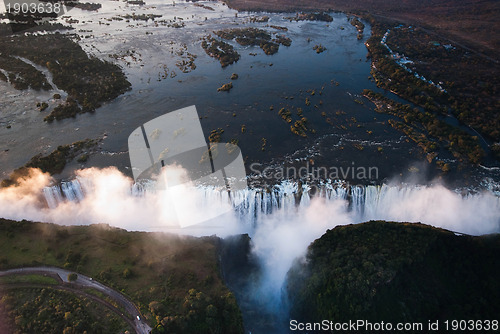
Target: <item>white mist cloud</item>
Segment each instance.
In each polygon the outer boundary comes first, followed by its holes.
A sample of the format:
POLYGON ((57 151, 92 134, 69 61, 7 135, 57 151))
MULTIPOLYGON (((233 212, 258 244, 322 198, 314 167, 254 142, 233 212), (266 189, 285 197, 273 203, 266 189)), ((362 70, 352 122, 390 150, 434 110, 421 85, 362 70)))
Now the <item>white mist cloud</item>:
MULTIPOLYGON (((30 171, 30 177, 25 180, 20 180, 19 185, 0 189, 0 217, 19 220, 24 219, 54 223, 62 225, 83 225, 103 223, 129 230, 152 231, 162 231, 200 236, 217 234, 223 236, 240 233, 229 202, 207 198, 205 192, 201 191, 189 182, 164 190, 152 190, 136 197, 132 192, 133 180, 120 172, 114 167, 102 169, 92 168, 76 171, 76 177, 85 196, 77 201, 63 201, 52 208, 48 208, 43 197, 43 192, 53 181, 49 175, 36 170, 30 171), (224 222, 212 219, 205 224, 196 224, 222 215, 224 222), (195 224, 197 228, 188 228, 195 224)), ((172 167, 167 171, 170 177, 176 176, 183 182, 186 178, 186 173, 181 167, 172 167)))
POLYGON ((50 184, 52 180, 49 174, 45 174, 37 169, 31 169, 26 176, 18 179, 18 185, 7 188, 0 188, 0 217, 8 219, 19 220, 25 219, 32 220, 37 220, 44 216, 40 210, 41 205, 44 203, 43 194, 43 189, 50 184))
POLYGON ((420 222, 457 232, 475 235, 494 233, 500 232, 500 198, 488 192, 463 196, 452 191, 441 185, 427 186, 389 186, 383 185, 377 193, 371 189, 367 189, 367 197, 363 215, 357 218, 358 222, 369 220, 385 220, 407 222, 420 222))
POLYGON ((324 199, 316 198, 311 201, 309 207, 298 207, 288 212, 278 212, 263 219, 258 225, 252 238, 253 251, 261 260, 263 273, 258 288, 254 293, 257 300, 267 300, 266 306, 270 311, 283 307, 281 298, 282 288, 287 273, 296 258, 304 255, 307 248, 310 243, 325 233, 327 229, 350 223, 351 219, 347 211, 347 202, 339 200, 327 203, 324 199))

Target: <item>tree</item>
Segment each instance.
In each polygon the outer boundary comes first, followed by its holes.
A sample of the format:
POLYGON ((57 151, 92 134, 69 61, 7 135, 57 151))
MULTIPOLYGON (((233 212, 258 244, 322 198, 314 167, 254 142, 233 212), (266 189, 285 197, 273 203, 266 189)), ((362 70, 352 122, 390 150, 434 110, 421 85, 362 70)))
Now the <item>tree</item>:
POLYGON ((68 277, 68 281, 73 282, 71 281, 76 281, 78 277, 76 273, 69 273, 67 279, 68 277))
POLYGON ((132 276, 132 272, 129 268, 125 268, 127 269, 124 269, 122 274, 123 278, 125 278, 126 279, 131 277, 132 276))

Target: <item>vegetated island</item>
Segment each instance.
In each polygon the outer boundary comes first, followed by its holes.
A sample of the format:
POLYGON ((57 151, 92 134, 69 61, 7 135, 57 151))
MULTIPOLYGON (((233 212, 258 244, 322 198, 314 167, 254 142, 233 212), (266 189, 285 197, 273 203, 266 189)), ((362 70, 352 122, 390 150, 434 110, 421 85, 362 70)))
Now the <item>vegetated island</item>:
POLYGON ((248 28, 236 28, 214 31, 215 34, 220 37, 227 40, 235 40, 239 44, 243 46, 259 46, 264 51, 266 55, 272 55, 279 51, 279 43, 287 46, 291 46, 291 39, 279 34, 275 39, 272 39, 270 33, 262 29, 250 27, 248 28))
MULTIPOLYGON (((58 32, 41 35, 8 33, 8 26, 2 23, 0 30, 3 34, 0 37, 0 52, 2 60, 0 66, 9 76, 0 75, 0 80, 9 81, 16 89, 25 89, 29 88, 49 90, 50 86, 42 73, 33 66, 22 59, 25 59, 48 69, 53 77, 53 82, 58 88, 68 92, 67 101, 55 107, 44 120, 48 122, 76 116, 78 113, 92 112, 104 102, 112 100, 130 89, 131 84, 127 80, 123 72, 117 65, 88 56, 83 49, 71 38, 78 38, 77 35, 66 35, 58 32)), ((45 27, 37 27, 42 30, 45 27)))
POLYGON ((7 187, 18 184, 18 180, 29 176, 32 168, 39 169, 44 173, 49 173, 50 175, 59 174, 63 171, 67 163, 71 161, 78 156, 77 160, 81 163, 86 162, 88 158, 99 144, 97 140, 86 139, 81 141, 76 142, 69 145, 62 145, 58 147, 52 152, 46 155, 39 154, 31 158, 31 159, 26 165, 16 169, 9 176, 9 178, 3 180, 0 184, 1 187, 7 187))
MULTIPOLYGON (((0 13, 0 19, 7 19, 9 23, 2 22, 0 32, 1 35, 7 34, 17 33, 32 29, 36 31, 42 26, 46 27, 60 25, 62 24, 49 23, 48 21, 57 17, 57 13, 53 12, 45 11, 23 11, 22 10, 18 13, 13 12, 7 13, 0 13)), ((47 31, 52 31, 53 29, 48 28, 47 31)))
POLYGON ((149 21, 150 19, 153 21, 157 18, 159 18, 163 16, 159 14, 140 14, 132 13, 132 15, 128 14, 121 15, 117 16, 127 20, 142 21, 149 21))
POLYGON ((337 323, 359 318, 376 323, 382 320, 387 323, 421 322, 426 326, 429 320, 472 319, 496 319, 500 305, 500 291, 497 283, 500 278, 500 257, 492 255, 500 253, 500 238, 499 234, 476 237, 463 235, 417 223, 400 223, 372 221, 367 223, 337 227, 328 231, 309 246, 305 260, 298 260, 289 272, 287 290, 291 300, 291 318, 303 322, 320 322, 324 319, 334 319, 337 323))
POLYGON ((225 67, 236 62, 241 58, 237 51, 235 51, 233 46, 225 42, 216 39, 209 35, 204 38, 201 43, 201 46, 210 57, 218 59, 222 67, 225 67))
POLYGON ((102 5, 98 3, 86 3, 70 1, 64 1, 64 5, 68 7, 72 7, 77 8, 84 10, 91 11, 96 11, 102 7, 102 5))
POLYGON ((211 11, 215 11, 215 9, 214 8, 203 4, 195 3, 194 4, 195 6, 206 9, 211 11))
POLYGON ((228 83, 224 84, 216 90, 219 92, 224 91, 225 91, 229 92, 233 87, 232 81, 228 83))
POLYGON ((357 37, 358 40, 360 40, 363 38, 363 34, 365 26, 363 22, 362 22, 356 17, 352 17, 349 19, 351 24, 352 25, 356 28, 358 32, 357 37))
MULTIPOLYGON (((390 114, 399 118, 399 120, 388 120, 389 124, 394 128, 403 132, 419 146, 427 155, 429 163, 436 157, 441 145, 445 147, 461 162, 468 162, 472 164, 479 164, 485 153, 479 144, 478 138, 469 134, 463 130, 450 125, 444 121, 439 119, 436 115, 430 112, 425 112, 406 104, 399 103, 392 100, 379 93, 376 93, 370 90, 364 90, 362 94, 375 104, 377 112, 390 114)), ((437 162, 443 171, 448 171, 450 167, 446 164, 437 162)))
POLYGON ((313 48, 313 50, 315 50, 317 54, 324 52, 326 49, 327 48, 320 44, 319 45, 315 45, 313 48))
POLYGON ((332 22, 333 18, 326 12, 323 12, 319 13, 298 13, 294 16, 290 17, 285 17, 283 18, 292 21, 317 21, 332 22))
POLYGON ((292 112, 287 108, 282 107, 278 112, 278 115, 286 122, 291 124, 290 127, 290 131, 294 134, 301 137, 307 137, 307 133, 316 133, 316 132, 309 123, 307 118, 303 116, 303 111, 301 108, 297 108, 297 113, 298 119, 293 123, 292 112))
MULTIPOLYGON (((218 256, 221 240, 216 237, 199 238, 161 233, 130 232, 105 225, 77 226, 62 226, 24 221, 18 222, 0 219, 0 269, 40 266, 44 265, 64 268, 90 277, 122 293, 137 306, 143 317, 153 328, 152 333, 211 333, 234 334, 243 333, 242 317, 234 296, 223 283, 218 261, 218 256)), ((89 331, 97 326, 89 315, 93 311, 86 308, 86 301, 74 299, 71 295, 56 293, 49 287, 42 290, 25 290, 0 300, 2 307, 23 321, 10 320, 12 327, 22 332, 30 328, 37 332, 56 333, 61 328, 72 327, 79 323, 78 332, 89 331), (38 292, 45 298, 35 303, 14 308, 31 295, 38 296, 38 292), (49 301, 63 300, 60 309, 49 301), (59 312, 62 307, 68 308, 69 315, 59 312), (85 322, 76 321, 89 314, 85 322)), ((110 324, 103 332, 112 333, 114 321, 102 321, 102 326, 110 324)))

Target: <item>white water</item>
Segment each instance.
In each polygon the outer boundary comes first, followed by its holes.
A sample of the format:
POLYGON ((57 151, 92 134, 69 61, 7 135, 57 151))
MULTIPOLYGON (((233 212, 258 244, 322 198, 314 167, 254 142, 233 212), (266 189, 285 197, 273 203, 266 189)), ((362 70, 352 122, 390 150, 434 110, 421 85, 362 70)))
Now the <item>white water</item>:
MULTIPOLYGON (((266 189, 249 189, 230 194, 226 190, 209 187, 199 187, 195 188, 203 203, 197 209, 230 204, 234 215, 243 229, 251 233, 268 216, 287 216, 307 209, 313 200, 321 200, 323 206, 336 205, 340 202, 343 206, 343 214, 348 214, 350 223, 357 223, 370 220, 389 220, 409 222, 420 222, 462 233, 477 235, 500 232, 500 198, 489 192, 462 195, 440 185, 424 186, 402 184, 398 185, 362 186, 347 186, 340 182, 329 182, 311 186, 289 181, 285 181, 266 189), (242 203, 237 206, 233 203, 242 203)), ((77 203, 85 200, 85 195, 95 192, 96 185, 92 179, 80 176, 73 180, 43 189, 44 197, 50 209, 54 210, 68 202, 77 203)), ((132 184, 126 197, 130 199, 156 196, 151 185, 132 184)))
POLYGON ((57 93, 61 95, 62 99, 66 98, 68 94, 64 91, 60 89, 55 85, 53 81, 53 77, 52 73, 48 70, 48 68, 41 66, 23 57, 17 56, 14 57, 32 66, 37 70, 41 72, 45 77, 48 83, 51 87, 54 93, 57 93))

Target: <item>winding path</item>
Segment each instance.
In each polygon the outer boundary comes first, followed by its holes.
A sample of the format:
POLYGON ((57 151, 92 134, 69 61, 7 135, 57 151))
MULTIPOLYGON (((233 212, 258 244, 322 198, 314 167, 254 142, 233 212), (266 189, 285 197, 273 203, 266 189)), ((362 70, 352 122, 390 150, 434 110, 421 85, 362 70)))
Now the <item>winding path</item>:
MULTIPOLYGON (((85 275, 79 274, 76 280, 71 282, 68 279, 68 275, 74 272, 55 267, 27 267, 0 271, 0 276, 36 274, 47 274, 56 277, 60 283, 59 285, 48 285, 48 287, 64 290, 83 295, 104 305, 116 313, 131 325, 137 334, 149 334, 152 328, 142 319, 141 314, 135 305, 121 293, 102 284, 85 275), (87 293, 82 289, 92 288, 106 295, 112 299, 125 310, 129 317, 124 316, 122 312, 107 301, 102 299, 97 296, 87 293)), ((36 284, 30 285, 23 282, 22 286, 28 286, 43 287, 43 285, 36 284)), ((13 286, 18 287, 18 285, 13 286)))

